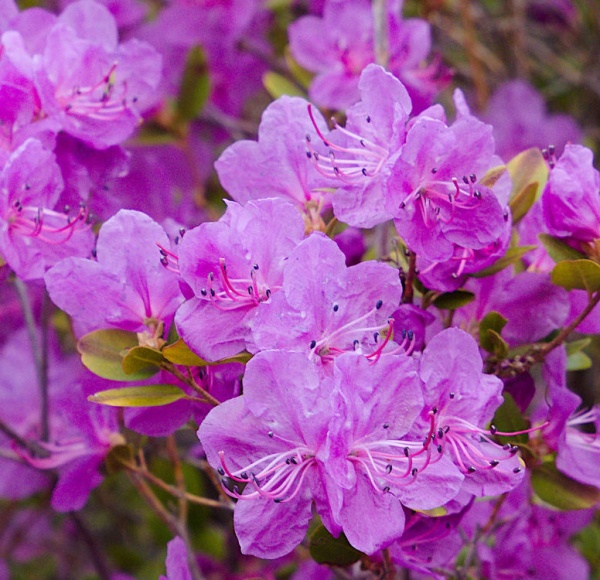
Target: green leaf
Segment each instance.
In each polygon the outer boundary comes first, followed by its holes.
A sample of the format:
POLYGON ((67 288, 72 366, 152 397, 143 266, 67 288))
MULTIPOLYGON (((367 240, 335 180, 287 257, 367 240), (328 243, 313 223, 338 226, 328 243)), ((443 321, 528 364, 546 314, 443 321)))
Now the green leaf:
POLYGON ((586 290, 590 293, 600 290, 600 265, 590 260, 582 259, 576 260, 564 260, 556 264, 551 275, 552 281, 555 285, 560 286, 569 290, 576 289, 581 289, 586 290))
POLYGON ((491 311, 481 320, 479 328, 479 341, 482 348, 491 353, 497 354, 498 349, 502 351, 506 350, 506 354, 501 358, 504 358, 508 352, 508 347, 505 342, 501 337, 501 332, 508 320, 495 311, 491 311))
POLYGON ((161 352, 148 347, 141 346, 137 346, 128 350, 122 360, 122 368, 128 376, 135 373, 138 377, 142 375, 149 377, 157 373, 160 368, 160 364, 166 360, 161 352))
POLYGON ((201 358, 192 351, 189 348, 183 339, 179 338, 176 342, 163 348, 162 353, 166 359, 175 364, 187 366, 207 366, 209 363, 201 358))
POLYGON ((475 299, 475 295, 471 292, 463 290, 457 290, 455 291, 441 294, 434 299, 433 303, 437 308, 441 309, 454 310, 470 303, 475 299))
POLYGON ((585 338, 569 342, 565 344, 567 355, 575 354, 591 344, 591 338, 587 337, 585 338))
POLYGON ((308 90, 314 74, 303 68, 293 57, 289 45, 285 47, 284 56, 287 66, 291 73, 301 86, 308 90))
POLYGON ((489 188, 493 188, 497 181, 504 175, 508 168, 504 165, 500 165, 492 168, 488 170, 484 176, 479 180, 479 185, 489 188))
POLYGON ((580 510, 589 508, 600 502, 600 490, 593 486, 577 482, 558 470, 554 462, 546 462, 532 470, 531 483, 534 491, 541 500, 561 510, 580 510))
POLYGON ((179 119, 186 121, 190 121, 196 118, 202 109, 210 93, 210 82, 206 56, 203 49, 199 46, 194 46, 189 50, 176 104, 176 112, 179 119))
POLYGON ((88 397, 89 401, 109 406, 124 407, 146 407, 163 406, 184 398, 188 397, 185 392, 175 385, 165 384, 159 384, 157 385, 152 385, 111 389, 96 393, 88 397))
POLYGON ((123 368, 122 363, 123 358, 122 352, 139 345, 136 333, 115 329, 108 329, 94 331, 84 336, 78 341, 77 348, 82 357, 82 363, 95 374, 103 378, 121 381, 135 381, 147 378, 148 374, 144 373, 135 373, 127 374, 123 368))
POLYGON ((538 234, 538 238, 552 259, 557 263, 566 260, 576 260, 586 258, 583 254, 571 247, 559 238, 543 233, 538 234))
POLYGON ((531 148, 515 156, 512 160, 508 162, 507 167, 512 180, 512 189, 509 204, 512 213, 513 223, 515 224, 524 217, 534 203, 539 199, 548 179, 548 167, 539 148, 531 148))
POLYGON ((537 248, 537 246, 531 245, 527 246, 509 248, 506 253, 493 264, 487 268, 478 272, 471 274, 472 277, 477 278, 481 278, 493 275, 507 267, 518 262, 525 254, 537 248))
POLYGON ((263 85, 272 98, 275 99, 285 95, 306 97, 306 93, 293 82, 279 74, 272 71, 268 71, 263 76, 263 85))
POLYGON ((577 352, 568 356, 567 361, 567 371, 577 371, 589 369, 592 365, 592 361, 588 355, 583 352, 577 352))
MULTIPOLYGON (((510 393, 504 392, 503 395, 504 401, 496 411, 494 416, 493 423, 498 431, 507 433, 525 430, 529 428, 529 422, 523 416, 518 406, 510 393)), ((524 445, 528 440, 528 434, 522 434, 513 436, 497 436, 499 441, 503 444, 508 443, 515 444, 519 443, 524 445)))
POLYGON ((351 545, 342 533, 339 538, 334 538, 322 524, 319 524, 310 536, 309 541, 309 550, 311 556, 317 563, 322 564, 346 567, 351 565, 359 560, 362 554, 351 545))
POLYGON ((200 367, 207 366, 214 366, 234 362, 239 362, 244 364, 252 358, 251 354, 245 351, 231 357, 212 362, 207 361, 201 358, 188 348, 183 339, 178 339, 176 342, 163 348, 162 353, 166 359, 175 364, 186 366, 196 366, 200 367))

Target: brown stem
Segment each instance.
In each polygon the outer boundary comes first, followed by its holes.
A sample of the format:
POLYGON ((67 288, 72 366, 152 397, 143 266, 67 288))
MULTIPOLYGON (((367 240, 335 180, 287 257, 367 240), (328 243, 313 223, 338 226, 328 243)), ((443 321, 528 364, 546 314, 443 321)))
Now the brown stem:
POLYGON ((176 444, 174 435, 172 434, 167 437, 167 452, 173 465, 175 482, 180 494, 178 497, 179 509, 179 517, 181 525, 187 525, 188 506, 185 494, 187 493, 184 476, 181 463, 176 444))
POLYGON ((95 538, 78 512, 70 512, 69 516, 75 525, 78 533, 88 549, 90 556, 98 575, 101 580, 110 580, 113 576, 102 549, 97 543, 95 538))
POLYGON ((220 401, 211 395, 195 381, 191 374, 191 369, 187 366, 188 374, 187 378, 175 365, 169 363, 163 363, 162 368, 168 371, 185 384, 189 386, 202 396, 205 402, 214 406, 220 405, 220 401))
POLYGON ((45 458, 50 457, 51 453, 33 441, 28 440, 22 437, 10 427, 0 420, 0 431, 2 432, 20 446, 28 451, 33 456, 39 458, 45 458))
POLYGON ((477 34, 472 12, 470 0, 461 0, 460 5, 460 10, 465 33, 465 40, 464 45, 466 52, 469 65, 471 72, 476 93, 477 106, 480 111, 484 109, 488 99, 489 93, 482 64, 477 55, 476 49, 477 41, 477 34))
POLYGON ((382 580, 394 580, 396 572, 395 567, 392 560, 390 552, 388 548, 382 550, 383 564, 383 569, 382 580))
POLYGON ((516 376, 516 375, 529 370, 533 365, 539 362, 543 362, 548 354, 563 343, 577 326, 584 320, 600 301, 600 290, 591 297, 586 307, 567 327, 563 328, 553 340, 547 343, 540 345, 536 345, 529 350, 524 356, 520 357, 516 360, 510 361, 508 365, 500 368, 496 373, 501 378, 516 376))
POLYGON ((408 271, 406 275, 404 286, 404 290, 402 300, 402 304, 412 304, 414 299, 414 281, 416 274, 416 253, 409 251, 408 258, 409 262, 408 271))

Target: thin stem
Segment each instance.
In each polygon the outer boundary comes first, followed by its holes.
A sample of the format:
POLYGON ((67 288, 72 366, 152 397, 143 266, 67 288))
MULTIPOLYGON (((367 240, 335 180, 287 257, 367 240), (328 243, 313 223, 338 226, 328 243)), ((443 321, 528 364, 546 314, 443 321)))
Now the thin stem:
POLYGON ((13 281, 22 308, 34 361, 41 399, 40 423, 41 431, 41 438, 44 442, 49 440, 48 388, 47 359, 48 346, 47 339, 47 331, 48 313, 43 311, 48 311, 48 303, 45 301, 42 314, 42 325, 40 331, 41 339, 38 343, 37 329, 32 306, 28 291, 24 282, 16 276, 13 281))
POLYGON ((403 304, 412 304, 414 299, 414 281, 416 274, 416 253, 409 251, 408 260, 409 258, 409 266, 404 285, 404 289, 402 301, 403 304))
POLYGON ((388 548, 382 550, 383 568, 382 580, 394 580, 396 573, 395 567, 392 560, 390 552, 388 548))
POLYGON ((563 343, 573 331, 590 313, 600 301, 600 290, 590 297, 588 304, 580 314, 566 327, 562 329, 552 341, 541 345, 536 345, 529 350, 524 356, 520 357, 516 360, 510 361, 506 367, 501 367, 495 374, 500 377, 511 377, 529 370, 535 364, 539 362, 543 362, 548 354, 563 343))
POLYGON ((181 525, 187 525, 188 505, 185 495, 187 491, 186 489, 185 480, 180 459, 177 448, 174 435, 172 434, 167 437, 167 452, 173 465, 175 482, 180 494, 178 497, 179 509, 179 517, 181 525))
POLYGON ((387 68, 389 61, 389 44, 388 29, 387 6, 387 0, 373 0, 372 9, 374 28, 374 44, 376 63, 382 67, 387 68))
POLYGON ((102 548, 97 544, 96 540, 79 513, 77 512, 70 512, 69 516, 75 525, 78 533, 86 545, 97 573, 101 580, 110 580, 112 577, 112 573, 105 557, 102 548))
POLYGON ((477 38, 476 30, 472 12, 470 0, 461 0, 460 5, 460 11, 465 33, 465 39, 464 46, 467 54, 467 58, 472 75, 476 93, 477 106, 480 111, 484 109, 488 99, 489 93, 482 64, 478 57, 476 52, 477 38))
POLYGON ((202 399, 207 403, 216 406, 220 405, 220 401, 219 401, 199 385, 192 376, 190 367, 187 367, 188 373, 189 376, 185 376, 176 366, 170 363, 162 363, 162 368, 168 371, 185 384, 189 386, 201 395, 202 399))
POLYGON ((10 427, 0 420, 0 431, 2 432, 20 446, 28 451, 33 456, 39 458, 45 458, 50 457, 51 453, 33 441, 30 441, 22 437, 18 434, 10 427))

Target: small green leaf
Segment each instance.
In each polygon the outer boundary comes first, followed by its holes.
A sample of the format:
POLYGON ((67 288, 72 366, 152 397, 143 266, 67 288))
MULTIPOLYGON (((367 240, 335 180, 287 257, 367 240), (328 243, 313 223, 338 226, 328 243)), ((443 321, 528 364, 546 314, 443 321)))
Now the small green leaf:
POLYGON ((310 536, 309 541, 309 549, 311 557, 318 563, 322 564, 346 567, 351 565, 359 560, 362 554, 351 545, 342 533, 339 538, 334 538, 322 524, 319 524, 310 536))
POLYGON ((162 353, 166 359, 175 364, 187 366, 207 366, 209 363, 201 358, 189 349, 186 343, 180 337, 176 342, 163 348, 162 353))
POLYGON ((272 98, 275 99, 285 95, 306 97, 306 93, 293 82, 279 74, 272 71, 268 71, 263 76, 263 85, 272 98))
POLYGON ((491 352, 499 359, 504 359, 508 356, 509 350, 508 343, 503 339, 499 333, 491 329, 487 329, 487 336, 486 341, 493 346, 491 352))
POLYGON ((157 385, 152 385, 111 389, 96 393, 88 397, 89 401, 109 406, 124 407, 144 407, 163 406, 184 398, 188 397, 185 392, 175 385, 165 384, 159 384, 157 385))
POLYGON ((231 357, 212 362, 207 361, 201 358, 188 348, 183 339, 178 339, 176 342, 163 348, 162 353, 166 359, 175 364, 186 366, 196 366, 200 367, 207 366, 214 366, 234 362, 239 362, 244 364, 252 358, 251 354, 245 351, 231 357))
POLYGON ((479 181, 479 185, 489 188, 493 188, 497 181, 506 173, 507 169, 506 165, 501 165, 492 168, 488 170, 485 174, 479 181))
POLYGON ((533 204, 540 197, 548 178, 548 167, 539 148, 531 148, 519 154, 507 163, 507 167, 512 180, 512 189, 509 204, 512 213, 513 223, 516 224, 529 210, 533 204))
POLYGON ((541 500, 561 510, 580 510, 589 508, 597 504, 600 500, 600 490, 593 486, 577 482, 558 470, 554 462, 546 462, 532 470, 531 483, 534 491, 541 500))
POLYGON ((479 328, 479 341, 482 348, 491 353, 496 354, 497 350, 504 350, 506 347, 506 354, 501 358, 504 358, 508 352, 508 347, 500 335, 508 320, 497 312, 491 311, 481 320, 479 328))
POLYGON ((289 45, 285 47, 284 56, 287 66, 291 73, 301 86, 308 90, 314 74, 304 68, 296 61, 292 55, 289 45))
POLYGON ((583 352, 577 352, 568 356, 567 361, 567 371, 577 371, 589 369, 592 365, 592 361, 588 355, 583 352))
POLYGON ((513 221, 513 224, 517 224, 527 213, 531 208, 535 202, 538 196, 539 188, 538 182, 534 182, 526 185, 524 189, 519 192, 509 203, 510 208, 513 221))
POLYGON ((591 344, 591 338, 587 337, 585 338, 569 342, 565 344, 567 354, 569 356, 576 353, 580 351, 591 344))
POLYGON ((136 346, 127 351, 122 360, 122 367, 126 374, 130 375, 134 373, 138 376, 144 375, 149 377, 157 373, 160 368, 160 364, 166 360, 161 352, 148 347, 136 346))
POLYGON ((507 267, 518 262, 525 254, 535 249, 538 246, 531 245, 519 247, 509 248, 506 253, 493 264, 487 268, 478 272, 471 274, 472 277, 477 278, 481 278, 493 275, 507 267))
POLYGON ((195 46, 190 49, 188 54, 176 104, 176 112, 179 119, 186 121, 190 121, 196 118, 203 107, 210 93, 210 83, 208 67, 204 50, 199 46, 195 46))
POLYGON ((115 329, 107 329, 92 332, 84 336, 78 341, 77 348, 82 356, 82 363, 91 371, 100 377, 113 380, 124 381, 140 380, 149 376, 143 373, 139 375, 135 373, 127 374, 122 367, 122 352, 139 345, 136 333, 115 329))
POLYGON ((557 263, 566 260, 576 260, 586 258, 583 254, 571 247, 559 238, 543 233, 538 234, 538 238, 552 259, 557 263))
POLYGON ((471 292, 463 290, 458 290, 441 294, 434 299, 433 303, 437 308, 441 309, 454 310, 470 303, 475 299, 475 295, 471 292))
POLYGON ((551 275, 552 281, 555 285, 560 286, 569 290, 576 289, 581 289, 586 290, 590 293, 600 290, 600 265, 590 260, 582 259, 576 260, 564 260, 556 264, 551 275))
POLYGON ((109 451, 104 460, 104 465, 107 473, 110 475, 120 472, 124 469, 123 463, 133 463, 133 447, 129 444, 120 444, 112 447, 109 451))
MULTIPOLYGON (((503 395, 504 401, 496 411, 494 416, 493 423, 498 431, 507 433, 512 432, 516 432, 528 429, 530 425, 528 421, 523 416, 518 406, 510 393, 504 392, 503 395)), ((528 440, 528 434, 522 434, 513 436, 498 436, 499 441, 503 444, 508 443, 516 444, 517 443, 525 444, 528 440)))

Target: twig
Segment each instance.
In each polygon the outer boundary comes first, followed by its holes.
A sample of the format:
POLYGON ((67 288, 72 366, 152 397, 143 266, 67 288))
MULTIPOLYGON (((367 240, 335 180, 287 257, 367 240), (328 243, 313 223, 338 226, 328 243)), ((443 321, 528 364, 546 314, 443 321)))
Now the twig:
POLYGON ((534 364, 544 361, 546 356, 553 350, 562 344, 579 324, 584 320, 600 301, 600 290, 590 297, 588 304, 580 314, 566 327, 561 330, 553 340, 547 343, 539 345, 534 345, 526 354, 511 361, 501 361, 502 365, 495 374, 501 378, 513 377, 529 370, 534 364))
POLYGON ((28 451, 32 456, 39 458, 46 458, 50 456, 50 452, 39 445, 34 441, 27 440, 14 431, 13 429, 0 420, 0 431, 2 432, 10 438, 17 444, 28 451))
POLYGON ((402 300, 402 304, 412 304, 414 299, 414 281, 416 273, 416 259, 417 257, 415 252, 409 251, 408 253, 409 265, 404 284, 404 290, 402 300))
POLYGON ((483 110, 487 102, 489 96, 489 92, 482 63, 476 54, 477 36, 470 3, 470 0, 461 0, 460 5, 460 10, 465 33, 465 40, 464 45, 473 79, 476 95, 477 105, 479 110, 483 110))
MULTIPOLYGON (((33 356, 38 383, 40 389, 41 405, 40 417, 41 439, 48 442, 49 435, 48 394, 47 355, 47 336, 44 337, 47 331, 47 313, 42 313, 42 324, 40 329, 40 333, 42 337, 40 342, 38 342, 37 329, 32 307, 27 288, 23 281, 16 276, 13 280, 23 312, 33 356)), ((47 310, 47 301, 44 305, 44 310, 47 310)))
POLYGON ((69 515, 75 525, 80 536, 87 548, 95 568, 101 580, 110 580, 112 577, 112 573, 102 550, 98 545, 95 538, 78 512, 70 512, 69 515))
POLYGON ((189 386, 202 396, 205 402, 214 406, 220 405, 220 401, 219 401, 199 385, 192 376, 188 366, 188 372, 189 376, 186 377, 176 366, 170 363, 163 363, 161 367, 169 372, 185 384, 189 386))

